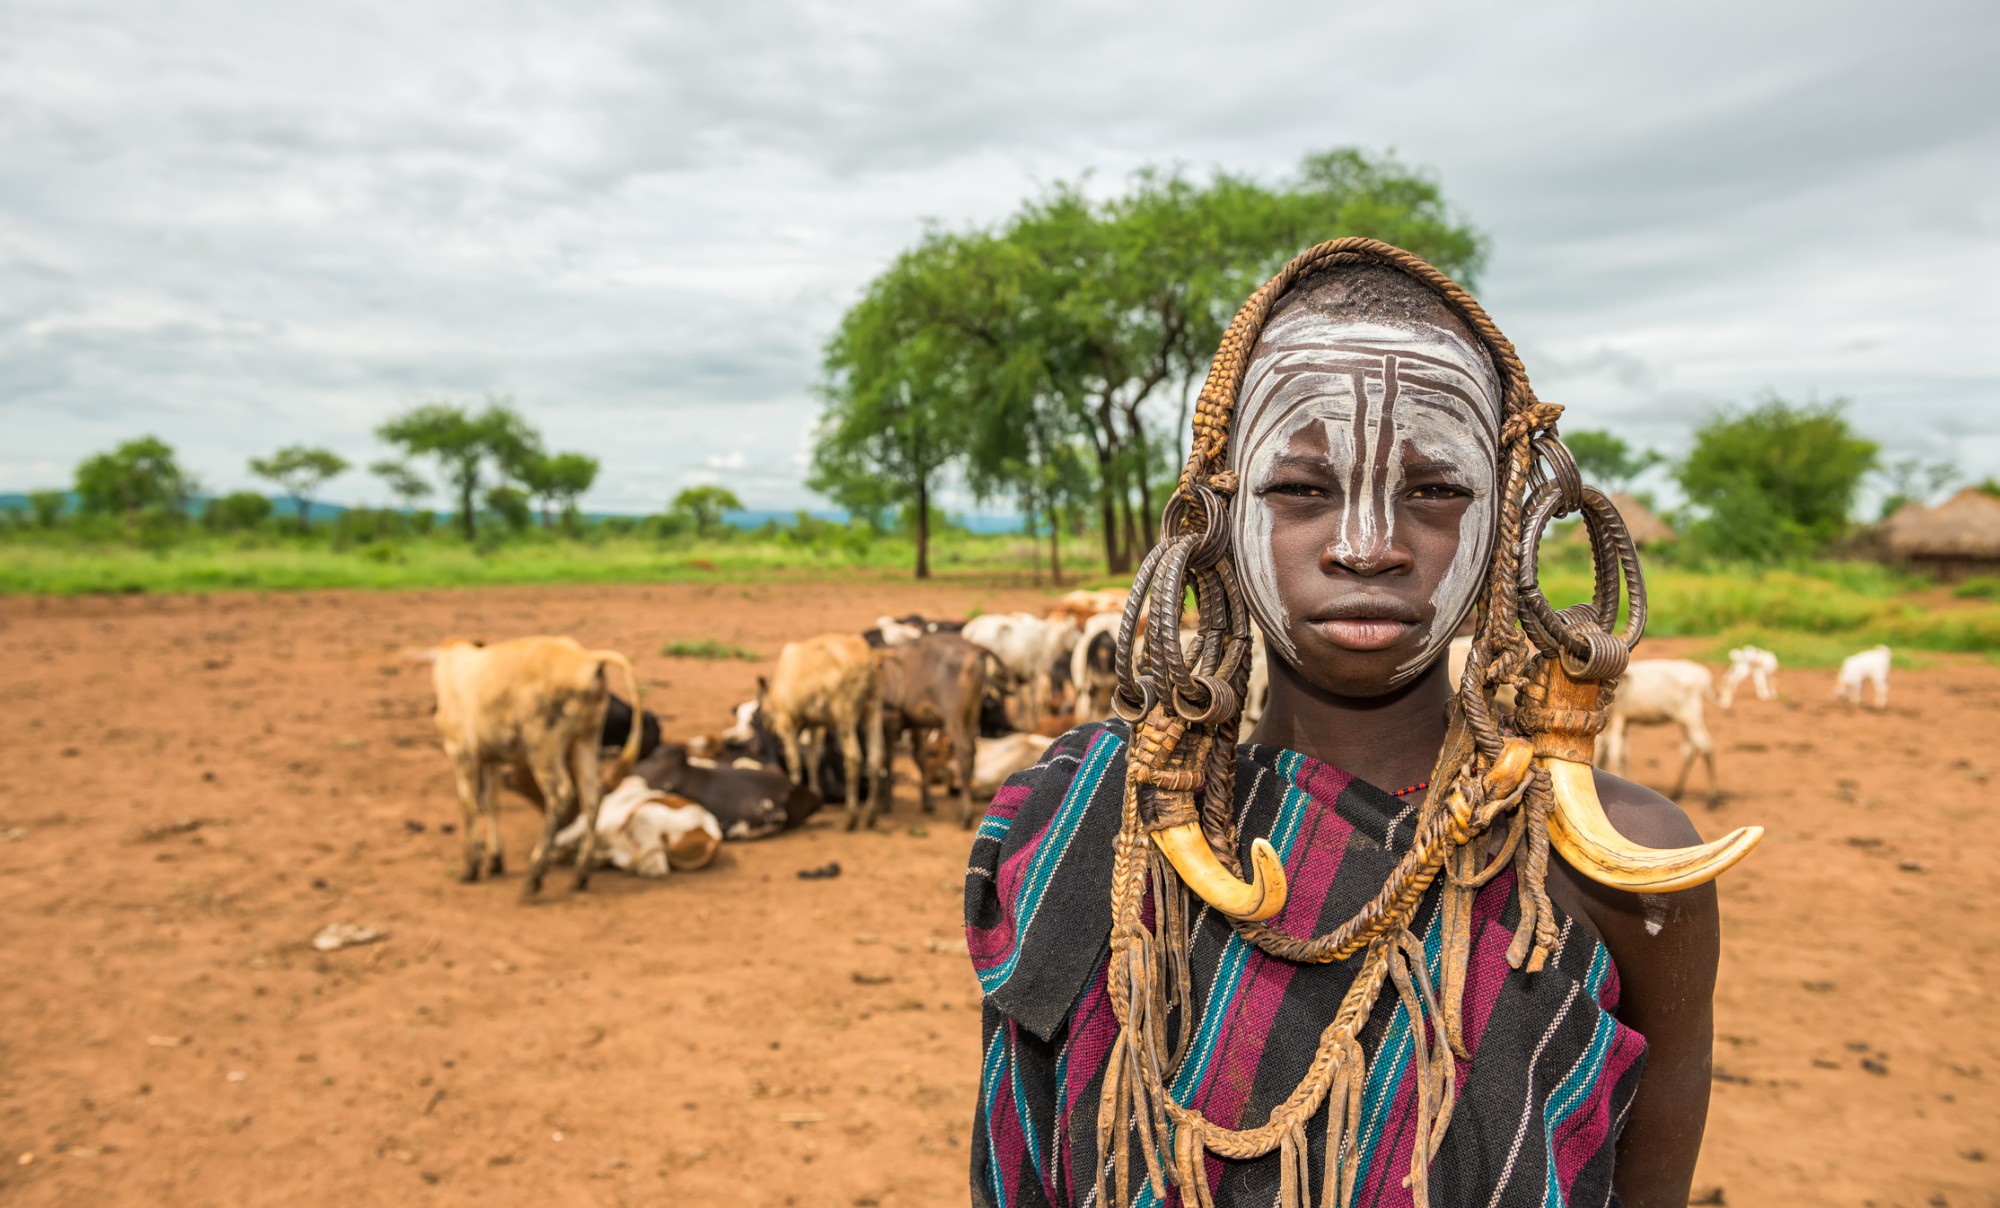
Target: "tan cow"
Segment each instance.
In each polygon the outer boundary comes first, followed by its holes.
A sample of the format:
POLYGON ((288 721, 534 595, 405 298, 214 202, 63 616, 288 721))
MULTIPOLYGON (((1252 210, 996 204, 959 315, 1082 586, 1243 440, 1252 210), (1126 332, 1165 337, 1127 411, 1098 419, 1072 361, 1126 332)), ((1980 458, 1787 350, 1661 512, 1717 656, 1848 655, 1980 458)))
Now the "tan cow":
POLYGON ((539 893, 559 830, 580 814, 587 820, 575 875, 576 889, 585 889, 595 861, 597 818, 605 780, 620 782, 638 756, 641 727, 631 726, 610 778, 600 775, 599 742, 610 697, 607 668, 615 665, 623 671, 636 706, 639 689, 629 661, 617 651, 585 649, 571 638, 542 636, 518 639, 486 646, 464 639, 449 640, 435 651, 433 673, 437 702, 436 721, 443 747, 453 763, 465 826, 465 882, 504 871, 496 797, 504 767, 515 764, 527 768, 545 803, 544 836, 533 852, 524 897, 539 893), (476 824, 483 815, 486 841, 482 846, 476 824))
POLYGON ((1060 597, 1046 615, 1047 619, 1054 620, 1066 617, 1083 627, 1093 616, 1109 613, 1121 613, 1127 603, 1128 589, 1073 590, 1060 597))
POLYGON ((758 703, 765 723, 782 744, 788 774, 795 784, 817 786, 821 743, 814 740, 802 760, 800 733, 808 729, 838 740, 846 770, 847 828, 873 824, 874 816, 887 789, 883 765, 883 726, 877 657, 864 638, 850 634, 829 634, 784 645, 769 680, 760 677, 758 703), (863 756, 871 789, 865 815, 861 799, 863 756))

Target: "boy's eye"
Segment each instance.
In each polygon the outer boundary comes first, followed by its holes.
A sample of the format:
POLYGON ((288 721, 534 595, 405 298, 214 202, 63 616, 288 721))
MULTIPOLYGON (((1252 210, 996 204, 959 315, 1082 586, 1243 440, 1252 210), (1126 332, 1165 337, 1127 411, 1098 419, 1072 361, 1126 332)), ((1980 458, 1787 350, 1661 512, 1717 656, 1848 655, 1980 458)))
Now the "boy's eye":
POLYGON ((1265 494, 1306 498, 1323 496, 1327 493, 1319 487, 1309 483, 1297 482, 1280 482, 1265 489, 1265 494))
POLYGON ((1417 500, 1444 500, 1471 497, 1472 491, 1450 483, 1433 483, 1414 487, 1409 492, 1407 497, 1417 500))

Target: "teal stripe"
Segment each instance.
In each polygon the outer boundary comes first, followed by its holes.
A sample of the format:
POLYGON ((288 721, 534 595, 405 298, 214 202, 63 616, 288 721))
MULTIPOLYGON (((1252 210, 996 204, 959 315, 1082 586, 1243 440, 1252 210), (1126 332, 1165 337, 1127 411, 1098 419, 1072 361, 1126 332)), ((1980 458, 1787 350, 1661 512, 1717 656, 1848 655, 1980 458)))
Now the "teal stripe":
POLYGON ((995 1114, 1000 1069, 1005 1063, 1006 1030, 1004 1024, 996 1032, 987 1053, 982 1072, 982 1088, 985 1107, 988 1148, 988 1178, 995 1208, 1006 1208, 1007 1200, 995 1140, 995 1114))
POLYGON ((1027 1151, 1038 1181, 1046 1181, 1043 1176, 1043 1157, 1031 1114, 1021 1087, 1019 1062, 1009 1062, 1009 1075, 1017 1115, 1020 1121, 1027 1151))
MULTIPOLYGON (((1600 1077, 1608 1051, 1617 1029, 1610 1016, 1600 1009, 1591 1040, 1584 1053, 1547 1101, 1544 1111, 1545 1127, 1545 1204, 1561 1208, 1562 1199, 1557 1180, 1554 1134, 1581 1105, 1600 1077)), ((1583 992, 1595 1007, 1596 996, 1608 973, 1609 964, 1607 951, 1599 943, 1595 948, 1585 978, 1583 992)))
POLYGON ((1003 840, 1010 831, 1015 820, 1013 816, 999 816, 987 815, 982 820, 975 832, 975 843, 986 839, 1003 840))
POLYGON ((978 974, 983 988, 989 992, 1013 974, 1021 952, 1021 941, 1033 920, 1050 879, 1095 794, 1108 764, 1123 744, 1116 735, 1107 730, 1092 744, 1047 832, 1041 838, 1026 879, 1016 898, 1014 944, 1004 962, 978 974))
MULTIPOLYGON (((1206 1002, 1194 1045, 1177 1073, 1171 1092, 1180 1102, 1188 1102, 1193 1092, 1205 1079, 1223 1021, 1233 1012, 1247 958, 1253 947, 1232 930, 1219 961, 1218 973, 1206 1002)), ((1295 772, 1304 757, 1288 750, 1279 755, 1277 773, 1290 782, 1270 838, 1282 862, 1288 860, 1302 825, 1308 795, 1297 786, 1295 772)), ((1142 1184, 1141 1192, 1134 1202, 1136 1208, 1155 1208, 1159 1203, 1148 1184, 1142 1184)), ((1161 1139, 1170 1146, 1171 1137, 1161 1139)))
MULTIPOLYGON (((1362 1112, 1363 1127, 1359 1130, 1356 1175, 1356 1186, 1365 1186, 1382 1134, 1382 1118, 1393 1102, 1415 1050, 1412 1022, 1398 995, 1395 1008, 1374 1062, 1370 1065, 1364 1089, 1362 1112)), ((1442 979, 1442 910, 1435 912, 1423 936, 1426 967, 1434 989, 1442 979)))

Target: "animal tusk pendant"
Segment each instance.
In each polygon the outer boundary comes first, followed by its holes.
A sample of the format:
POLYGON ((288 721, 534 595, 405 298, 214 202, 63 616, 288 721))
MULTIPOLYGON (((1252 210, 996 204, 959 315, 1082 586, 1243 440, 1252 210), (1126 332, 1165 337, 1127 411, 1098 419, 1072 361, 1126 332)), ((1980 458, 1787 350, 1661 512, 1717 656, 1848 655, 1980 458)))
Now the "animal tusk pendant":
POLYGON ((1714 842, 1681 848, 1657 849, 1642 846, 1623 836, 1608 820, 1597 791, 1591 759, 1597 729, 1602 728, 1601 683, 1573 679, 1556 658, 1545 658, 1528 687, 1528 707, 1519 715, 1533 723, 1536 762, 1549 773, 1554 801, 1548 824, 1549 841, 1578 872, 1605 886, 1635 893, 1663 893, 1704 884, 1741 860, 1762 839, 1763 827, 1740 827, 1714 842))
POLYGON ((1267 920, 1283 909, 1287 896, 1287 882, 1281 861, 1271 844, 1264 838, 1253 839, 1250 854, 1251 880, 1247 883, 1234 876, 1217 857, 1197 821, 1154 830, 1150 836, 1185 885, 1213 907, 1232 917, 1255 922, 1267 920))
POLYGON ((1599 884, 1635 893, 1663 893, 1692 887, 1708 882, 1737 863, 1757 845, 1763 834, 1762 826, 1739 827, 1714 842, 1681 848, 1658 849, 1641 846, 1624 837, 1609 822, 1598 796, 1592 766, 1566 759, 1543 757, 1538 761, 1551 777, 1555 807, 1549 818, 1549 841, 1572 866, 1599 884))

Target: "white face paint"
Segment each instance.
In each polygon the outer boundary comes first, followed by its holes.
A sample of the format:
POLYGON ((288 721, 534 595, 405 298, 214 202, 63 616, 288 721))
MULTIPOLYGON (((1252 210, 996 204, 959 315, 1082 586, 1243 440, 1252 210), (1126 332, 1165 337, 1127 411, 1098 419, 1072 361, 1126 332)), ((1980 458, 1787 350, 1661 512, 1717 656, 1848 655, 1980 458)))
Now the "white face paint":
POLYGON ((1280 315, 1265 327, 1237 401, 1231 463, 1242 485, 1233 507, 1233 542, 1238 572, 1254 616, 1275 650, 1296 666, 1300 658, 1288 634, 1290 620, 1280 599, 1272 540, 1272 511, 1263 493, 1296 436, 1315 428, 1322 434, 1339 492, 1340 526, 1332 554, 1343 561, 1371 559, 1395 544, 1398 506, 1404 501, 1405 462, 1438 462, 1457 467, 1455 481, 1474 495, 1461 520, 1457 554, 1430 599, 1435 615, 1421 650, 1396 669, 1392 683, 1407 682, 1437 657, 1472 606, 1486 572, 1494 541, 1500 389, 1484 351, 1454 333, 1427 325, 1409 329, 1375 322, 1339 321, 1300 306, 1280 315))

